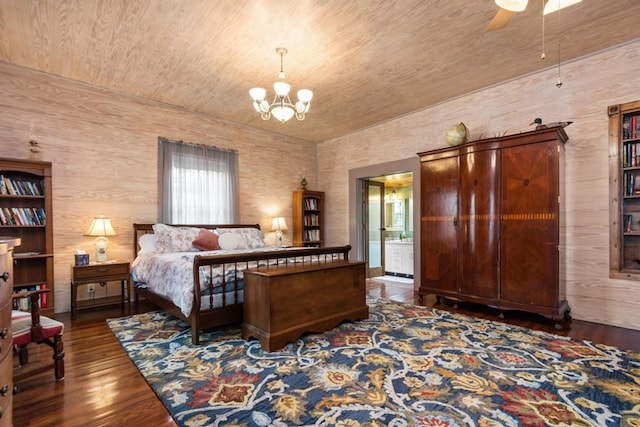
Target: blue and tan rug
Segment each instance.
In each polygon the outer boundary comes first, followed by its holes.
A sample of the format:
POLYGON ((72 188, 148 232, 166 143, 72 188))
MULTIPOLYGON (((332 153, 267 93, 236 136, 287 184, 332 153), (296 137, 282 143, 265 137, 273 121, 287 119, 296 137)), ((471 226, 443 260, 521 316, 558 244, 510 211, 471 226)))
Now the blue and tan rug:
POLYGON ((370 318, 366 321, 345 324, 324 334, 309 335, 277 352, 262 352, 257 341, 244 342, 237 327, 203 334, 200 347, 191 345, 188 325, 162 311, 108 320, 108 324, 139 370, 180 426, 288 426, 292 425, 363 426, 640 426, 640 354, 485 320, 476 319, 444 311, 379 300, 369 300, 370 318))

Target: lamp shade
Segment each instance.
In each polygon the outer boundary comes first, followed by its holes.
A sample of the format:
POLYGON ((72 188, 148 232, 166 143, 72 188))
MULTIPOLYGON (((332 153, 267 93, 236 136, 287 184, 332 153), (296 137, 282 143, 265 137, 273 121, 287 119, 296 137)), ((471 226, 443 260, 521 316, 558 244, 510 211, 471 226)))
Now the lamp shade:
POLYGON ((84 235, 91 236, 113 236, 117 235, 111 224, 110 219, 105 217, 101 215, 100 217, 95 217, 92 222, 88 230, 84 235))
POLYGON ((288 230, 287 225, 284 217, 273 217, 272 220, 272 231, 277 231, 288 230))

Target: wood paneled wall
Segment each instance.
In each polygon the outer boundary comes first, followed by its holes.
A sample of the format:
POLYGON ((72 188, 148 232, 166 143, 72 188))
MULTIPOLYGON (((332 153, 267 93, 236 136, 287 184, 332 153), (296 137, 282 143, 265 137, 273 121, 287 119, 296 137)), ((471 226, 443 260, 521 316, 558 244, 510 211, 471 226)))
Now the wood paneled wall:
MULTIPOLYGON (((70 310, 70 267, 77 249, 86 249, 94 260, 93 238, 83 236, 93 217, 101 214, 110 217, 118 235, 109 239, 108 257, 132 260, 132 222, 155 222, 158 218, 157 185, 157 136, 239 150, 240 176, 240 222, 260 223, 268 243, 275 239, 270 229, 272 216, 284 216, 291 223, 292 191, 298 188, 301 177, 306 176, 310 189, 316 186, 316 146, 310 143, 214 119, 182 109, 96 88, 0 62, 0 157, 29 158, 29 140, 36 140, 41 148, 40 159, 53 162, 53 206, 56 312, 65 312, 70 310)), ((96 286, 96 297, 117 292, 119 284, 115 283, 107 290, 96 286)), ((247 114, 255 113, 247 99, 247 114)), ((291 236, 285 231, 284 242, 291 242, 291 236)))
POLYGON ((640 40, 561 66, 562 88, 556 88, 557 70, 551 63, 548 70, 479 91, 361 131, 344 137, 322 143, 318 148, 320 190, 325 191, 328 213, 325 220, 328 244, 344 243, 350 233, 349 188, 355 184, 348 182, 348 170, 413 157, 418 152, 445 146, 444 135, 449 127, 462 121, 469 127, 472 139, 530 130, 533 119, 540 116, 544 122, 575 121, 566 130, 570 139, 566 145, 566 227, 562 230, 564 234, 566 262, 562 269, 572 316, 578 319, 636 329, 640 329, 640 281, 610 279, 608 270, 609 246, 608 106, 640 99, 640 40))

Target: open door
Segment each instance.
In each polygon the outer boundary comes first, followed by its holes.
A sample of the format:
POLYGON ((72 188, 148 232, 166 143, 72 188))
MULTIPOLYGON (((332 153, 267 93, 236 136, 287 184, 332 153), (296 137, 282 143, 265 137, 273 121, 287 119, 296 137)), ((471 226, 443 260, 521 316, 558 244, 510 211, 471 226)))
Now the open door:
POLYGON ((364 239, 365 257, 368 266, 367 277, 375 277, 384 275, 384 234, 385 230, 384 225, 384 183, 367 180, 364 180, 363 191, 363 218, 362 222, 364 230, 362 234, 364 239))

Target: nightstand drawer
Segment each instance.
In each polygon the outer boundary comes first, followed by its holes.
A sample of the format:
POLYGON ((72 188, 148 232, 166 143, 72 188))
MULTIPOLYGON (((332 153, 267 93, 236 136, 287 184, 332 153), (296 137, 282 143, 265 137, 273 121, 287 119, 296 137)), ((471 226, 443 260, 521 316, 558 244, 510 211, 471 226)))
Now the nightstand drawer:
POLYGON ((73 280, 99 279, 103 281, 108 278, 114 276, 121 276, 129 274, 129 263, 115 263, 111 264, 105 264, 82 266, 74 266, 73 280))

